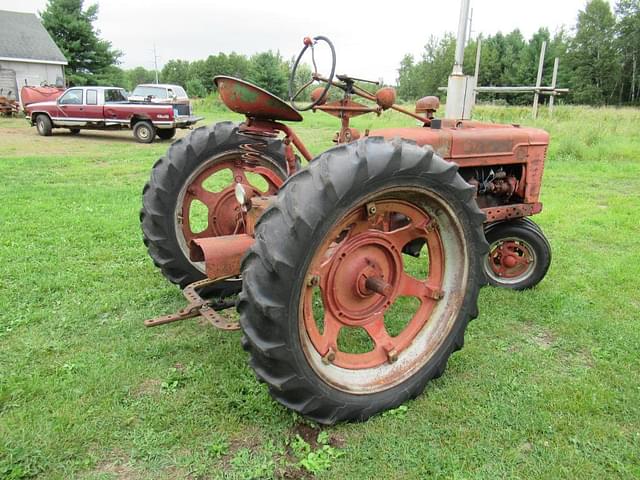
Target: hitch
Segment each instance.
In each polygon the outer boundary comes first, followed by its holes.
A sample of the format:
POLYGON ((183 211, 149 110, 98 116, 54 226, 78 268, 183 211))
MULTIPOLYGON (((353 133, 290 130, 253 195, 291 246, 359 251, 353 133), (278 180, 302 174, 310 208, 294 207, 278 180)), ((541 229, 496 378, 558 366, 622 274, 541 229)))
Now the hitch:
POLYGON ((235 301, 227 301, 217 298, 204 299, 197 291, 207 287, 229 277, 219 277, 221 278, 206 279, 192 283, 186 287, 182 292, 189 303, 187 306, 174 313, 143 321, 146 327, 152 327, 169 323, 201 316, 206 319, 215 327, 224 330, 238 330, 240 327, 238 322, 229 321, 216 312, 218 311, 235 306, 235 301))

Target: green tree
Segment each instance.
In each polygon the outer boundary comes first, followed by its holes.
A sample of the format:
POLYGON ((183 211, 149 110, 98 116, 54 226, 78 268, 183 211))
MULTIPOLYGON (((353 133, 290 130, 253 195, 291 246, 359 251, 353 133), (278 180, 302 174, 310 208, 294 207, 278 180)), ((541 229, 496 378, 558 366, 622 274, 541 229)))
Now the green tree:
POLYGON ((70 84, 75 85, 87 84, 92 85, 99 83, 100 79, 113 73, 112 66, 116 65, 122 53, 112 48, 111 43, 98 37, 100 32, 94 28, 93 23, 97 19, 98 9, 97 4, 91 5, 85 10, 83 6, 84 0, 49 0, 44 11, 39 13, 43 24, 67 59, 66 76, 70 84))
POLYGON ((615 99, 620 80, 620 68, 621 60, 615 36, 615 20, 608 2, 604 0, 590 0, 583 11, 579 11, 575 37, 570 44, 568 59, 572 73, 571 79, 572 97, 577 103, 594 104, 605 104, 610 103, 615 99))
POLYGON ((164 66, 160 75, 162 83, 167 83, 181 85, 185 85, 189 79, 189 69, 190 65, 189 61, 183 60, 169 60, 164 66))
POLYGON ((618 39, 618 43, 622 56, 622 67, 623 73, 622 78, 625 80, 620 90, 620 100, 635 103, 640 101, 640 0, 619 0, 616 6, 616 14, 618 18, 617 29, 618 39))
POLYGON ((146 68, 140 66, 129 70, 125 70, 125 82, 123 86, 129 90, 133 90, 138 84, 153 83, 155 80, 155 72, 150 70, 144 69, 146 68))
POLYGON ((251 68, 249 74, 250 81, 276 95, 285 98, 287 95, 288 63, 284 62, 280 54, 269 51, 253 55, 250 60, 251 62, 251 68))
POLYGON ((401 61, 398 71, 397 86, 397 92, 399 97, 406 100, 412 100, 420 97, 420 93, 418 71, 416 67, 414 57, 410 54, 406 54, 401 61))
POLYGON ((196 78, 190 78, 186 83, 185 88, 189 96, 193 98, 201 98, 206 96, 207 92, 205 88, 200 79, 196 78))

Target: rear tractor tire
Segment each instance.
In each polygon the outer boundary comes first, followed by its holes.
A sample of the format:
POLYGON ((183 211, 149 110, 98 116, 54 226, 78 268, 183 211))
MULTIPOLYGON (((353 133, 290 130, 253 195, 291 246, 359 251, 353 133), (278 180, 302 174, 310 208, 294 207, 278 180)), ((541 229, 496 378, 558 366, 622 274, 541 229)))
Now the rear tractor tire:
MULTIPOLYGON (((168 280, 182 288, 191 283, 205 278, 205 268, 203 262, 191 262, 187 247, 192 239, 244 233, 243 226, 239 221, 240 207, 235 199, 234 188, 237 182, 242 182, 248 197, 256 195, 274 195, 287 177, 287 167, 282 140, 252 136, 240 132, 237 126, 229 121, 214 125, 197 128, 188 135, 175 141, 164 156, 154 164, 150 178, 143 190, 143 204, 140 214, 140 218, 145 244, 154 263, 168 280)), ((238 281, 222 283, 217 290, 227 292, 232 285, 236 292, 240 287, 238 281)))
POLYGON ((141 120, 136 123, 133 128, 133 134, 137 141, 141 143, 149 144, 153 142, 156 132, 155 128, 151 122, 145 120, 141 120))
POLYGON ((478 315, 477 300, 480 288, 485 282, 482 264, 487 249, 482 226, 485 217, 474 201, 474 190, 457 174, 457 166, 436 156, 433 151, 399 139, 388 141, 376 136, 331 148, 286 182, 273 205, 263 214, 256 227, 255 242, 242 262, 243 289, 238 302, 244 347, 250 354, 250 363, 259 379, 267 383, 272 396, 284 405, 320 423, 331 424, 340 421, 363 420, 383 410, 393 408, 422 393, 428 381, 441 375, 451 354, 462 347, 467 323, 478 315), (418 241, 425 243, 418 259, 402 253, 406 244, 418 241))
POLYGON ((486 239, 490 246, 489 253, 485 259, 484 266, 486 275, 490 284, 495 286, 519 290, 529 289, 537 285, 545 276, 550 266, 551 260, 551 247, 540 227, 528 218, 513 220, 495 223, 487 226, 485 230, 486 239))

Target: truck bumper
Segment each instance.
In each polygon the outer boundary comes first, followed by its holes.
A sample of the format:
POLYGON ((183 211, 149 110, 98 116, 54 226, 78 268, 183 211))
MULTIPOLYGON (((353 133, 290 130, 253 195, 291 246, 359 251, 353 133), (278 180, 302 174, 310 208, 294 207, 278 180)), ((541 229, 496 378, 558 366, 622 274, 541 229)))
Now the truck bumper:
POLYGON ((178 128, 187 128, 195 124, 199 121, 204 119, 204 117, 190 116, 176 116, 173 127, 178 128))

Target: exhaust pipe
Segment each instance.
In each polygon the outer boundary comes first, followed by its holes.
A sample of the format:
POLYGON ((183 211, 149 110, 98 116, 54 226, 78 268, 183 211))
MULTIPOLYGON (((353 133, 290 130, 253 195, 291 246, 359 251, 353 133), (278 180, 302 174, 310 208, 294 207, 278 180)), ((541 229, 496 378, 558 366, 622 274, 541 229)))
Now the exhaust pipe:
POLYGON ((242 258, 246 252, 253 244, 255 240, 252 236, 245 234, 233 235, 195 239, 190 242, 189 249, 190 259, 195 262, 205 262, 206 272, 207 277, 211 279, 226 277, 235 276, 240 274, 240 265, 242 258))

